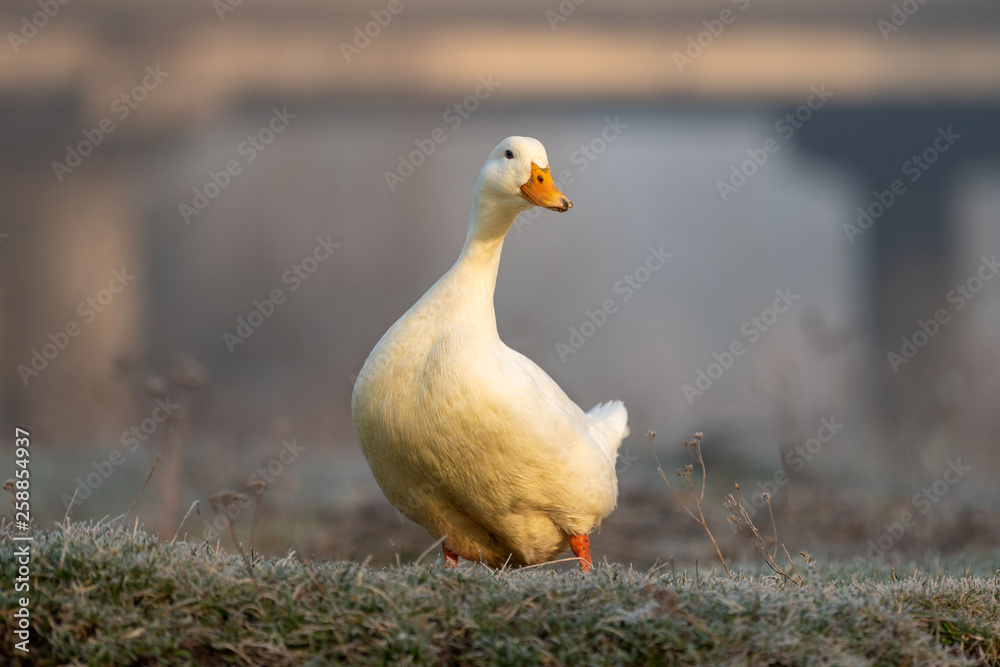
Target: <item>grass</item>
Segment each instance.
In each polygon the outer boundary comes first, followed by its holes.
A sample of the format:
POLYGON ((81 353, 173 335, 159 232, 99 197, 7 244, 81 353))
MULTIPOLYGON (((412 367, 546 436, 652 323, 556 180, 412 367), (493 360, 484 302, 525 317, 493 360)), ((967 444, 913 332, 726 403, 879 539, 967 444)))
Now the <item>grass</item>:
MULTIPOLYGON (((639 572, 618 565, 596 564, 591 575, 543 568, 493 571, 481 565, 464 564, 459 571, 444 571, 441 562, 374 570, 358 563, 305 563, 293 554, 281 559, 254 558, 252 579, 245 558, 204 543, 163 543, 134 526, 90 522, 36 532, 31 561, 31 663, 42 665, 248 664, 265 665, 351 663, 501 665, 615 664, 871 664, 1000 665, 1000 586, 992 576, 913 571, 904 576, 874 565, 800 564, 802 585, 733 568, 728 578, 721 570, 696 574, 667 566, 639 572)), ((22 655, 13 650, 12 617, 17 595, 4 585, 1 596, 3 634, 0 663, 17 664, 22 655)), ((5 581, 17 569, 9 525, 0 526, 0 568, 5 581)))

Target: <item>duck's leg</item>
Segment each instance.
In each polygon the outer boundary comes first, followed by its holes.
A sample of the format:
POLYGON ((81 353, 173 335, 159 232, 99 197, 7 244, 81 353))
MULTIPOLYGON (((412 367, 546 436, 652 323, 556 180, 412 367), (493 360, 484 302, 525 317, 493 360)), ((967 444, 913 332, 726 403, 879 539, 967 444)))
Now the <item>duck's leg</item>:
POLYGON ((445 560, 445 565, 446 569, 450 569, 454 568, 457 569, 459 560, 458 554, 452 551, 446 546, 442 544, 445 560))
POLYGON ((592 562, 588 535, 584 534, 580 535, 572 535, 570 538, 570 544, 573 554, 580 559, 580 566, 582 571, 588 573, 590 572, 592 562))

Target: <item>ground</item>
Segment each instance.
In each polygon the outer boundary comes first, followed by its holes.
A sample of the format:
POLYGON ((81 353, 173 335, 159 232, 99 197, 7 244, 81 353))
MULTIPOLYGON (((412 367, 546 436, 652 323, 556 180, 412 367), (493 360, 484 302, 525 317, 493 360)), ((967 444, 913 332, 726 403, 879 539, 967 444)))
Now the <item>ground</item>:
MULTIPOLYGON (((306 562, 293 552, 284 558, 255 559, 249 572, 249 554, 233 554, 204 542, 168 544, 150 537, 134 522, 66 524, 36 533, 29 562, 31 591, 17 594, 5 585, 1 597, 3 633, 0 662, 15 664, 245 664, 264 665, 350 663, 502 665, 571 664, 871 664, 1000 665, 1000 576, 982 566, 901 570, 873 564, 836 565, 796 558, 802 586, 766 574, 757 565, 735 569, 732 577, 717 569, 681 569, 669 563, 641 570, 598 562, 589 577, 573 570, 532 569, 495 571, 473 562, 447 572, 436 550, 417 564, 376 568, 365 562, 306 562), (14 650, 14 613, 23 594, 30 598, 30 655, 14 650)), ((18 568, 10 524, 0 527, 0 568, 6 581, 18 568)))

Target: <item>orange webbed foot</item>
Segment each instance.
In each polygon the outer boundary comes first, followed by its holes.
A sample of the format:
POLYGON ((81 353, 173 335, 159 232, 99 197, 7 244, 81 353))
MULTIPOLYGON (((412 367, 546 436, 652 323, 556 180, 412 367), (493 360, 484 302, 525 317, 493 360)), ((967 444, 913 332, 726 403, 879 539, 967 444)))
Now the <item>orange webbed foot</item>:
POLYGON ((457 569, 458 567, 459 558, 458 554, 452 551, 446 546, 442 544, 445 560, 445 569, 457 569))
POLYGON ((570 538, 570 546, 573 553, 576 557, 580 559, 580 566, 582 571, 586 573, 590 572, 592 563, 589 539, 589 535, 572 535, 570 538))

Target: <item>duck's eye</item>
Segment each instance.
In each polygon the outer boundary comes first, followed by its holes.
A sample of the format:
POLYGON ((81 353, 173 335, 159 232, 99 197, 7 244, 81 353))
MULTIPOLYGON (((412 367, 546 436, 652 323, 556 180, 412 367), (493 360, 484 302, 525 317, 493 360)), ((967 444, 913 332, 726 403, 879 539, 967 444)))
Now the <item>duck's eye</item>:
POLYGON ((510 150, 506 150, 504 156, 508 159, 513 159, 514 155, 512 151, 510 150))

